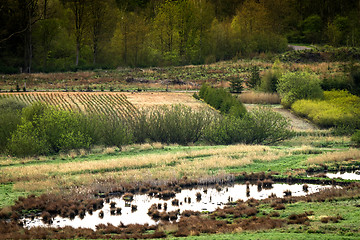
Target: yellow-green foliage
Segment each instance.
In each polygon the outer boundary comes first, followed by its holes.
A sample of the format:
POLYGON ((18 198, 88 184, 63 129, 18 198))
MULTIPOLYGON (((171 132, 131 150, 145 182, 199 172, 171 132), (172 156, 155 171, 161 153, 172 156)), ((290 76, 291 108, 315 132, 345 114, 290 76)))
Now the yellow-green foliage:
POLYGON ((323 100, 299 100, 295 102, 292 106, 292 110, 298 114, 302 116, 306 117, 314 122, 320 126, 327 127, 343 125, 350 125, 355 127, 359 127, 360 117, 360 97, 353 95, 346 91, 325 91, 323 100))

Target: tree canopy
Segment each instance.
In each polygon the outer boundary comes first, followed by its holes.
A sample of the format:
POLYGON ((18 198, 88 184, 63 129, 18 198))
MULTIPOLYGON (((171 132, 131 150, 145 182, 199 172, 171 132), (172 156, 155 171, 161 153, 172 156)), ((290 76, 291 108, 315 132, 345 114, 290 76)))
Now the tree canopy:
POLYGON ((1 0, 0 8, 0 72, 5 73, 20 72, 76 70, 82 68, 129 66, 154 66, 188 64, 199 64, 242 57, 246 57, 265 52, 281 52, 285 50, 288 42, 326 44, 334 46, 360 46, 360 1, 356 0, 341 1, 337 0, 188 0, 1 0))

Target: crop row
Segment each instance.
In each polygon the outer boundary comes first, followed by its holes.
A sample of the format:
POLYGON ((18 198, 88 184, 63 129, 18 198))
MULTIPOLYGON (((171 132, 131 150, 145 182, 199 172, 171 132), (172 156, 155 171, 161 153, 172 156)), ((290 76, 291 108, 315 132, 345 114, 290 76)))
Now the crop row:
POLYGON ((42 102, 47 105, 56 107, 57 109, 87 113, 92 113, 109 116, 116 118, 129 117, 134 117, 137 113, 137 109, 129 102, 124 94, 118 93, 74 93, 52 92, 46 93, 9 93, 1 94, 0 98, 7 98, 30 104, 37 102, 42 102))

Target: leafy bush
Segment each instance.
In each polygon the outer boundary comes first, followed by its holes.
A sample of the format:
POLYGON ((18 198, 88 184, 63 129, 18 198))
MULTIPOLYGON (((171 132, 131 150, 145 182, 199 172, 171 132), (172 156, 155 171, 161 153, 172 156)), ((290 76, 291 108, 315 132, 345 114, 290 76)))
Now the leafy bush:
POLYGON ((17 156, 35 155, 51 153, 55 153, 61 151, 66 151, 72 149, 85 148, 89 148, 92 142, 91 136, 87 133, 87 126, 83 124, 82 119, 86 117, 79 113, 70 112, 57 110, 53 108, 48 107, 41 103, 37 103, 22 110, 22 120, 16 131, 12 135, 8 144, 7 148, 10 153, 17 156))
POLYGON ((9 153, 15 156, 21 157, 39 155, 44 154, 48 154, 50 151, 49 146, 46 141, 47 140, 42 139, 39 133, 37 128, 30 122, 25 122, 17 128, 17 129, 12 135, 7 146, 9 153))
POLYGON ((220 113, 233 115, 239 117, 243 116, 246 112, 246 110, 242 103, 235 97, 233 96, 223 88, 213 88, 206 84, 204 84, 201 88, 199 94, 200 98, 201 98, 207 103, 211 106, 218 110, 220 110, 220 113))
POLYGON ((6 99, 1 99, 0 102, 0 152, 1 152, 5 151, 8 141, 11 136, 11 135, 17 128, 17 127, 21 122, 21 111, 26 105, 23 103, 12 100, 6 99))
POLYGON ((278 83, 277 87, 277 91, 280 95, 281 99, 281 104, 285 107, 289 108, 296 100, 305 99, 318 99, 323 97, 323 92, 320 85, 321 83, 317 75, 307 72, 288 72, 290 73, 283 74, 278 83))
POLYGON ((306 117, 312 121, 316 124, 323 127, 339 127, 346 126, 353 129, 360 127, 360 98, 351 94, 346 91, 324 91, 324 100, 300 100, 295 102, 292 106, 292 110, 296 113, 302 116, 306 117))
POLYGON ((355 142, 356 145, 360 146, 360 130, 358 130, 352 135, 351 139, 354 143, 355 142))
POLYGON ((206 128, 204 135, 204 139, 208 142, 215 144, 223 144, 246 143, 256 144, 261 143, 271 143, 285 139, 291 136, 292 133, 288 130, 289 122, 283 117, 277 113, 265 108, 258 108, 247 114, 241 118, 239 118, 232 116, 219 117, 206 128))

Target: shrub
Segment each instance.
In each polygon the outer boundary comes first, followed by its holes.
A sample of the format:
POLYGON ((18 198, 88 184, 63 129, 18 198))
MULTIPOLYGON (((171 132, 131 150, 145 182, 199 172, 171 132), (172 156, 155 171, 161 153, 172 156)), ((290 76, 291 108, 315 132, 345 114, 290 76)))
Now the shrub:
POLYGON ((21 111, 25 106, 25 104, 23 103, 12 100, 6 99, 1 99, 0 102, 0 152, 4 152, 8 143, 9 138, 10 138, 12 133, 17 129, 17 127, 21 122, 21 111))
POLYGON ((321 83, 317 75, 311 73, 305 72, 290 72, 283 75, 279 80, 277 87, 277 91, 280 95, 281 99, 281 104, 285 107, 289 108, 296 100, 303 99, 317 99, 322 98, 323 94, 320 84, 321 83))
POLYGON ((174 105, 170 107, 159 107, 148 110, 144 110, 139 114, 138 118, 134 120, 132 127, 135 142, 144 142, 148 140, 156 142, 186 144, 195 142, 199 140, 202 134, 202 130, 211 122, 214 114, 209 111, 203 110, 194 111, 189 107, 181 105, 174 105))
POLYGON ((355 142, 356 145, 360 146, 360 130, 358 130, 352 135, 351 139, 354 143, 355 142))
POLYGON ((92 119, 87 119, 88 125, 90 129, 97 129, 97 131, 88 132, 94 141, 94 143, 103 145, 108 146, 116 146, 120 148, 122 146, 127 145, 133 142, 133 137, 134 139, 133 133, 128 125, 124 119, 119 119, 105 118, 98 116, 93 116, 92 119))
POLYGON ((324 100, 300 100, 295 102, 292 106, 292 110, 296 113, 309 119, 319 126, 326 127, 334 127, 332 126, 341 127, 346 126, 354 129, 360 127, 360 98, 351 94, 346 91, 324 91, 324 100))
POLYGON ((13 132, 7 147, 10 153, 17 156, 37 155, 41 154, 54 153, 61 151, 66 151, 72 149, 85 148, 89 148, 92 143, 92 140, 87 130, 87 126, 83 124, 85 116, 79 113, 70 112, 57 110, 53 108, 47 107, 43 103, 38 103, 23 109, 22 114, 22 120, 16 131, 13 132))
POLYGON ((7 150, 12 154, 20 157, 31 156, 49 153, 50 150, 46 140, 41 138, 39 133, 35 127, 31 122, 26 122, 21 125, 18 128, 12 135, 7 146, 7 150))
POLYGON ((232 116, 219 117, 206 128, 204 135, 204 139, 209 142, 215 144, 251 143, 253 144, 262 143, 271 143, 285 139, 291 136, 291 133, 288 129, 289 124, 287 120, 279 114, 266 108, 258 108, 247 114, 241 118, 239 118, 232 116))
POLYGON ((230 114, 234 116, 240 117, 244 115, 246 112, 246 110, 242 103, 235 97, 233 96, 223 88, 213 88, 206 84, 203 84, 198 95, 207 103, 224 114, 230 114))

